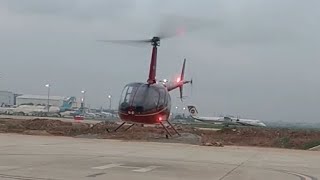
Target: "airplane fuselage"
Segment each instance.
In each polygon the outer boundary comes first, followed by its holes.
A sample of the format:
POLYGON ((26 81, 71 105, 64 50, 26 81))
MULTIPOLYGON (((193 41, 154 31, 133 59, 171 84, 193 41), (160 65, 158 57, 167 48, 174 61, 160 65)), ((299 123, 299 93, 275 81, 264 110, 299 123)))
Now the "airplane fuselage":
POLYGON ((265 127, 266 125, 260 121, 258 120, 244 119, 229 117, 206 117, 190 116, 194 119, 198 121, 200 121, 206 123, 220 124, 229 125, 234 125, 251 126, 258 126, 265 127))

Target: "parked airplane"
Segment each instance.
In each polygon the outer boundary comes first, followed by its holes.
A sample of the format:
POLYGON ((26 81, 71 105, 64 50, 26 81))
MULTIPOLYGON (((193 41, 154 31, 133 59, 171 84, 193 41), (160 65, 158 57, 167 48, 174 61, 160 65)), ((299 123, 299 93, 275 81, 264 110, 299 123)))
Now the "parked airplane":
POLYGON ((258 120, 247 119, 243 119, 239 118, 225 116, 219 117, 200 117, 198 116, 198 112, 195 106, 191 106, 191 105, 187 107, 192 118, 198 121, 204 122, 207 123, 212 123, 223 124, 227 126, 230 125, 250 126, 256 126, 265 127, 266 125, 262 122, 258 120))

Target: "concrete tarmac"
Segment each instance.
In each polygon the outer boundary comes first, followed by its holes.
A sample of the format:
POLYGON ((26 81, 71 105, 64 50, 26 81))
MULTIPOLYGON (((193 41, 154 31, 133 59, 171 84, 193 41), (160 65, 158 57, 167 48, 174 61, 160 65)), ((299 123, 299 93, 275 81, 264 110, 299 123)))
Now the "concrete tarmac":
POLYGON ((158 180, 160 179, 171 180, 181 179, 186 180, 200 180, 204 179, 213 180, 268 180, 272 179, 287 180, 315 180, 320 178, 320 152, 282 149, 247 147, 208 147, 192 145, 163 143, 139 142, 127 142, 115 140, 95 139, 86 139, 66 137, 48 136, 35 136, 12 134, 0 134, 0 179, 9 180, 15 179, 24 180, 39 180, 86 179, 103 180, 107 179, 118 180, 130 179, 131 180, 158 180))

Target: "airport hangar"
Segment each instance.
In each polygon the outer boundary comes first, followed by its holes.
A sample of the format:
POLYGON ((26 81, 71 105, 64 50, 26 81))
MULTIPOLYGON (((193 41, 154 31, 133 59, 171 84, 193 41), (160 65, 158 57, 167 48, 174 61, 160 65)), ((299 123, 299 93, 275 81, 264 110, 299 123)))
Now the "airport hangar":
MULTIPOLYGON (((18 94, 8 91, 0 91, 0 106, 27 105, 25 104, 36 105, 47 105, 48 101, 48 96, 42 95, 32 95, 22 94, 18 94)), ((77 103, 76 98, 72 96, 68 97, 60 96, 49 96, 49 103, 51 106, 55 106, 62 107, 67 104, 72 104, 72 107, 77 107, 77 103)))

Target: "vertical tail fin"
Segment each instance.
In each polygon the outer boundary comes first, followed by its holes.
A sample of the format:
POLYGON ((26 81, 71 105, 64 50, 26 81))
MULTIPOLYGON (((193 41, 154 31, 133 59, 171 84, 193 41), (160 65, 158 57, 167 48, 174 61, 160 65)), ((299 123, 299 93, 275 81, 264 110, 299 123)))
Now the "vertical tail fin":
POLYGON ((198 114, 198 112, 195 106, 189 105, 188 107, 187 105, 190 115, 193 116, 197 116, 198 114))
POLYGON ((184 98, 183 93, 183 85, 188 83, 192 84, 192 80, 190 81, 186 81, 184 80, 184 76, 185 68, 186 60, 185 58, 183 64, 181 74, 177 79, 177 80, 170 84, 166 86, 168 91, 175 90, 173 89, 179 88, 180 92, 180 97, 178 97, 182 100, 184 98))

